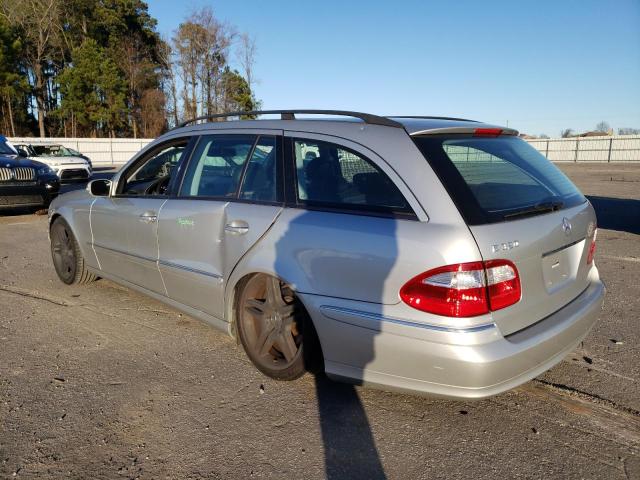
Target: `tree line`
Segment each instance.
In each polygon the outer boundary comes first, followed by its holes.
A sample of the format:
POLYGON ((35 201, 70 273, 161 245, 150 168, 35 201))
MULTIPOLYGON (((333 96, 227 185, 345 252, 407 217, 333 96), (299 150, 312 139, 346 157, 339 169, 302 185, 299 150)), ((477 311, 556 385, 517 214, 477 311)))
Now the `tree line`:
POLYGON ((195 11, 181 23, 171 38, 162 38, 157 29, 157 22, 149 13, 147 4, 141 0, 0 0, 0 132, 13 136, 143 137, 152 138, 187 118, 229 111, 255 109, 258 104, 252 89, 256 47, 255 41, 247 34, 239 34, 234 26, 219 21, 209 7, 195 11))

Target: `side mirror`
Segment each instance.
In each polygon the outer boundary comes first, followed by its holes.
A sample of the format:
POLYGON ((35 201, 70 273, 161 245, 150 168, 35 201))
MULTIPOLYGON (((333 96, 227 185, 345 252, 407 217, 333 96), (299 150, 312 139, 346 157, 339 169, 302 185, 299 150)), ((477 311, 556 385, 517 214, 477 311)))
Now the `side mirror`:
POLYGON ((112 184, 111 180, 101 179, 97 179, 89 182, 87 186, 87 190, 89 191, 91 195, 96 196, 109 196, 112 184))

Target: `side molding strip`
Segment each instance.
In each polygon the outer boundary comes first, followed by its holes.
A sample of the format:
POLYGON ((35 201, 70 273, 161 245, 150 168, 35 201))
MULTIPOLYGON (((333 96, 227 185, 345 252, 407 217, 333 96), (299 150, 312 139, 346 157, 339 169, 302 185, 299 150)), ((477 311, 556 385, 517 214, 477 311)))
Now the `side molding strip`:
POLYGON ((158 260, 158 264, 164 266, 177 269, 186 271, 209 277, 218 279, 222 279, 222 276, 217 274, 212 273, 197 269, 195 269, 181 265, 171 262, 162 260, 158 260))
POLYGON ((444 332, 461 333, 473 333, 496 328, 494 323, 481 324, 476 326, 457 328, 431 324, 421 323, 392 317, 388 317, 378 313, 366 312, 339 307, 324 305, 319 308, 325 315, 331 319, 344 322, 344 318, 339 314, 357 317, 364 319, 381 323, 388 322, 400 325, 431 330, 444 332))
POLYGON ((96 247, 116 253, 127 256, 143 260, 152 263, 156 263, 156 259, 154 258, 137 255, 126 252, 122 250, 112 248, 101 245, 99 243, 93 242, 91 247, 96 247))

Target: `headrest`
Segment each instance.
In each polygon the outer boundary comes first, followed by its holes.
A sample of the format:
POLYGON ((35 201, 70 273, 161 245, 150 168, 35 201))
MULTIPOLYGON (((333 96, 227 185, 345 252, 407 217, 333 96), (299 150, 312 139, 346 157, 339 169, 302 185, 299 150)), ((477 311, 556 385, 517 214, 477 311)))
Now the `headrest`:
POLYGON ((233 157, 236 155, 236 151, 235 147, 230 146, 213 141, 209 147, 207 154, 208 157, 222 157, 226 158, 229 157, 233 157))

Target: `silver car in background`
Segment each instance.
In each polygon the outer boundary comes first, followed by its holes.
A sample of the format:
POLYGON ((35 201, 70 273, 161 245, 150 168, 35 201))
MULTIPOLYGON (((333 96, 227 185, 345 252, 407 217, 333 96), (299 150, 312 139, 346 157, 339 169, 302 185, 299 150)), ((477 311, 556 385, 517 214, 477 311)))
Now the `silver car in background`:
POLYGON ((592 206, 563 173, 509 129, 468 120, 430 117, 384 117, 354 112, 300 110, 261 112, 281 115, 280 119, 190 122, 165 134, 137 154, 111 181, 95 180, 83 191, 68 193, 55 200, 49 210, 52 259, 61 281, 71 284, 103 277, 148 294, 237 337, 256 367, 271 378, 293 380, 308 371, 323 371, 334 379, 444 397, 479 398, 494 395, 528 381, 559 362, 587 335, 599 315, 605 290, 595 265, 596 218, 592 206), (325 119, 296 118, 296 114, 334 115, 325 119))
POLYGON ((59 144, 49 144, 39 143, 37 144, 19 144, 15 145, 20 151, 24 155, 47 165, 54 171, 61 181, 89 180, 92 176, 92 162, 88 157, 73 149, 59 144))

